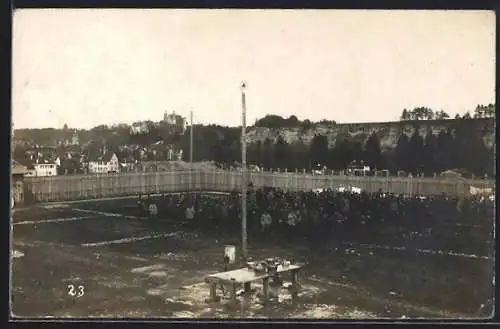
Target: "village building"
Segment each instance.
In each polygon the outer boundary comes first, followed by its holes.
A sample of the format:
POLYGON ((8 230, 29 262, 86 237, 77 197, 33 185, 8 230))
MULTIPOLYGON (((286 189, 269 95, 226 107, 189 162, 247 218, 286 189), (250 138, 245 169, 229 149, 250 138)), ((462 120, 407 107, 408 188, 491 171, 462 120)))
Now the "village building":
POLYGON ((16 161, 14 159, 11 166, 11 180, 12 178, 11 187, 11 208, 15 206, 20 205, 24 203, 24 178, 27 171, 27 167, 22 165, 16 161))
POLYGON ((120 172, 120 164, 116 153, 111 152, 107 152, 100 158, 90 159, 88 163, 88 173, 116 173, 120 172))
POLYGON ((34 174, 34 176, 40 177, 53 176, 57 176, 58 172, 57 168, 58 168, 57 164, 55 163, 36 163, 38 164, 33 164, 34 174))

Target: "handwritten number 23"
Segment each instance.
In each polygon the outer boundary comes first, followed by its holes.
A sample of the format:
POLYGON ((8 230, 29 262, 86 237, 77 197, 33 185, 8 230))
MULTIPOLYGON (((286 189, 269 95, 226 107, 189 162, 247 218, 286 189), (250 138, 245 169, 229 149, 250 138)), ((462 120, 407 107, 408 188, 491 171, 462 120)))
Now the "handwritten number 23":
POLYGON ((80 286, 82 285, 75 287, 74 285, 70 284, 69 286, 68 284, 68 295, 72 296, 73 297, 79 297, 77 298, 84 296, 85 292, 84 286, 80 286))

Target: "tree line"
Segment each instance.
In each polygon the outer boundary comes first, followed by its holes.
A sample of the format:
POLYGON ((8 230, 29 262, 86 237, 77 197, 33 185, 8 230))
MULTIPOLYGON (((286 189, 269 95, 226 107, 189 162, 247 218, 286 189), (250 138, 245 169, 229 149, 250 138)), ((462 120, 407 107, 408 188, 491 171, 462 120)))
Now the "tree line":
MULTIPOLYGON (((268 138, 263 142, 259 141, 248 146, 247 152, 247 162, 265 168, 279 168, 292 171, 296 169, 312 169, 318 165, 337 170, 343 170, 353 162, 364 163, 374 169, 385 169, 395 172, 402 170, 410 173, 431 176, 442 171, 459 168, 467 174, 482 175, 486 174, 490 176, 494 173, 494 160, 492 150, 487 148, 480 136, 455 135, 451 130, 444 130, 436 136, 429 134, 424 137, 420 136, 417 129, 414 134, 409 137, 404 133, 400 136, 394 149, 386 152, 381 151, 379 136, 376 132, 372 133, 364 143, 344 138, 337 140, 334 147, 329 148, 327 136, 316 134, 309 146, 301 141, 289 144, 280 136, 274 141, 268 138)), ((234 162, 239 162, 241 158, 241 149, 239 143, 224 144, 215 142, 212 147, 218 151, 205 153, 195 148, 195 160, 208 159, 223 163, 234 162)))
MULTIPOLYGON (((442 120, 449 119, 450 115, 443 110, 439 110, 435 111, 427 107, 417 107, 412 110, 403 109, 399 119, 402 121, 425 120, 442 120)), ((457 119, 470 119, 491 118, 495 118, 496 112, 495 104, 489 104, 487 105, 477 105, 472 114, 468 111, 461 115, 457 113, 454 118, 457 119)))

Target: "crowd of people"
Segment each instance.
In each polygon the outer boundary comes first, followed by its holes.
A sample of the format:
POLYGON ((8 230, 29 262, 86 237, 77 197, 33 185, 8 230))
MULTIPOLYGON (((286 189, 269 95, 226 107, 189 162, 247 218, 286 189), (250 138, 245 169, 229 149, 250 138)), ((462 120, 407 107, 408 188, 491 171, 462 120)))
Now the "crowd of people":
MULTIPOLYGON (((306 243, 313 247, 323 248, 326 244, 330 246, 348 241, 367 243, 409 245, 413 243, 419 247, 434 247, 462 252, 464 248, 472 248, 477 251, 482 252, 487 240, 492 240, 494 213, 494 201, 483 196, 460 198, 442 195, 429 197, 387 194, 382 192, 372 193, 345 191, 341 192, 329 189, 321 191, 288 191, 272 188, 250 190, 247 200, 247 226, 249 239, 272 240, 278 242, 306 243)), ((147 212, 152 216, 183 221, 191 227, 218 235, 225 234, 238 236, 241 231, 241 194, 235 191, 227 194, 215 194, 207 193, 166 195, 158 199, 147 197, 141 197, 139 203, 141 211, 147 212)))

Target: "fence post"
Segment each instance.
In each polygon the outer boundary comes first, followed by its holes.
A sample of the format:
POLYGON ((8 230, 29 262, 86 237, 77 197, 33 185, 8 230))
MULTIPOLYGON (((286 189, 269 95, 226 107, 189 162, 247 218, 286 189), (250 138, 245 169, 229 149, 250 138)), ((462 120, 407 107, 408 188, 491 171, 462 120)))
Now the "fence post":
POLYGON ((157 195, 160 191, 159 186, 159 178, 158 171, 156 171, 155 174, 155 192, 157 195))

